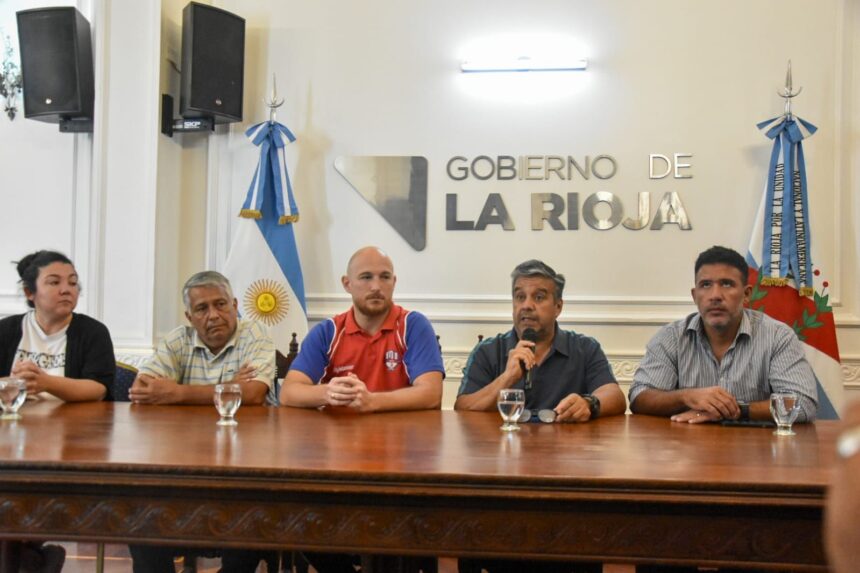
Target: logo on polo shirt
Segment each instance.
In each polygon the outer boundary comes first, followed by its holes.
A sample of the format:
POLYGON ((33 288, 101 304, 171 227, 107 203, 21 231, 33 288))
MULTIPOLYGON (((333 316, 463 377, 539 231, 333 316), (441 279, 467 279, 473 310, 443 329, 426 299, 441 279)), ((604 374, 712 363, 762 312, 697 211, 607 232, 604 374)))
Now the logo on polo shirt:
POLYGON ((390 350, 385 353, 385 365, 389 371, 394 371, 400 364, 400 354, 396 351, 390 350))

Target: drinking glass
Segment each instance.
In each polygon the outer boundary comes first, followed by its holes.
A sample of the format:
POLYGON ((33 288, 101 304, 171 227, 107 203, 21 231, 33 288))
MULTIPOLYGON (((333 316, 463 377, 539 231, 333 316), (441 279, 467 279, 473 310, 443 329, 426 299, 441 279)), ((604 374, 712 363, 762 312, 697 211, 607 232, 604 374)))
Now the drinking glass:
POLYGON ((774 434, 782 436, 788 436, 795 435, 791 428, 792 425, 798 416, 800 409, 800 402, 797 394, 788 392, 790 393, 773 393, 770 397, 770 411, 773 418, 777 425, 777 429, 774 434))
POLYGON ((505 389, 500 390, 497 402, 498 409, 504 422, 500 429, 508 432, 520 430, 517 421, 523 412, 525 404, 525 394, 523 390, 519 389, 505 389))
POLYGON ((2 415, 0 415, 0 420, 19 420, 22 416, 16 412, 26 399, 26 382, 22 379, 7 377, 5 378, 0 378, 0 408, 2 408, 2 415))
POLYGON ((234 417, 241 404, 242 397, 241 386, 235 383, 225 383, 223 384, 217 384, 214 389, 214 403, 217 410, 221 417, 217 423, 220 426, 234 426, 238 424, 234 417))

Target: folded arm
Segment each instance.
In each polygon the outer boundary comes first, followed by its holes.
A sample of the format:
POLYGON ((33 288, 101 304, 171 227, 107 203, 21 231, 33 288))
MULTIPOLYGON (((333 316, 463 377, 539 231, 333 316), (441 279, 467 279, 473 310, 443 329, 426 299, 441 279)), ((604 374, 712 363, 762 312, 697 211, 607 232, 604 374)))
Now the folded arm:
MULTIPOLYGON (((142 404, 170 404, 179 405, 212 404, 214 396, 214 385, 194 385, 180 384, 176 381, 168 378, 156 377, 141 373, 137 377, 129 391, 129 396, 132 402, 142 404)), ((261 381, 253 379, 243 379, 238 376, 231 381, 241 385, 243 403, 249 405, 258 405, 262 404, 268 391, 268 385, 261 381)))
POLYGON ((67 402, 86 401, 99 401, 106 395, 106 386, 94 380, 88 379, 76 379, 48 374, 30 360, 16 363, 12 369, 11 374, 26 381, 28 393, 34 394, 40 392, 47 392, 67 402))

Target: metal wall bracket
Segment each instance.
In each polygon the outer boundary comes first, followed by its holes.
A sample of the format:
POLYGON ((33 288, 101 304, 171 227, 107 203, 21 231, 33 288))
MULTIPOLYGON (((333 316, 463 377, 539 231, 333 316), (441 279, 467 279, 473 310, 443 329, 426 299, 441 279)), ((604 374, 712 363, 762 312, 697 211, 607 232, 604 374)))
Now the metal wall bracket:
POLYGON ((59 131, 62 133, 92 133, 94 124, 93 118, 87 118, 82 117, 78 118, 65 118, 60 120, 59 125, 59 131))
POLYGON ((161 133, 171 137, 177 132, 181 133, 190 132, 209 132, 214 131, 215 125, 214 118, 210 117, 181 118, 177 119, 173 119, 173 98, 168 94, 162 94, 161 125, 161 133))

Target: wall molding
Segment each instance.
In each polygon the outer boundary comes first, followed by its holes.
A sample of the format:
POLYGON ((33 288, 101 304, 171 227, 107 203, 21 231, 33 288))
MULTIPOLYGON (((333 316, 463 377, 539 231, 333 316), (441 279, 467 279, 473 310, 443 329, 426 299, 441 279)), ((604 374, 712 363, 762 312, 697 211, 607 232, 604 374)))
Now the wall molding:
POLYGON ((107 167, 105 159, 108 128, 107 116, 110 108, 110 50, 106 49, 110 41, 110 4, 105 0, 92 0, 89 5, 93 27, 94 83, 96 96, 94 108, 94 132, 89 138, 89 162, 88 185, 85 196, 79 196, 77 207, 81 223, 86 222, 86 229, 78 230, 78 236, 86 239, 84 244, 76 245, 77 252, 86 255, 85 277, 91 294, 86 309, 91 316, 100 320, 104 318, 105 297, 103 292, 105 251, 106 185, 107 167))
MULTIPOLYGON (((695 307, 690 299, 685 297, 651 297, 639 296, 623 297, 567 296, 563 298, 565 306, 558 322, 564 324, 661 326, 695 311, 695 307)), ((423 295, 398 293, 395 298, 398 303, 408 308, 419 310, 434 323, 461 324, 510 324, 511 316, 510 295, 490 294, 433 294, 423 295)), ((341 312, 352 305, 351 297, 345 293, 313 293, 306 296, 308 304, 308 317, 311 322, 319 322, 341 312)), ((860 316, 837 309, 834 316, 837 329, 851 329, 860 328, 860 316)))
MULTIPOLYGON (((689 297, 685 297, 607 296, 563 296, 564 304, 586 305, 613 305, 632 306, 636 305, 657 306, 691 306, 692 302, 689 297)), ((429 294, 423 295, 406 293, 402 294, 398 293, 396 297, 398 302, 409 303, 417 302, 432 303, 487 304, 511 304, 511 294, 429 294)), ((345 293, 311 293, 306 296, 308 303, 319 304, 333 303, 351 305, 351 297, 345 293)))
POLYGON ((860 389, 860 357, 856 357, 851 359, 843 359, 841 366, 843 380, 847 386, 849 386, 860 389))
MULTIPOLYGON (((450 296, 406 297, 397 296, 397 302, 412 308, 422 308, 422 312, 434 323, 455 324, 491 324, 510 325, 510 299, 494 301, 492 296, 450 295, 450 296), (462 312, 433 310, 434 303, 444 301, 452 306, 462 306, 471 310, 462 312), (494 304, 505 306, 497 310, 491 308, 494 304), (487 310, 479 311, 474 309, 485 306, 487 310)), ((593 325, 622 326, 626 325, 651 326, 661 326, 678 318, 693 310, 691 304, 688 309, 671 312, 658 312, 629 309, 624 312, 619 310, 590 312, 562 312, 559 322, 566 325, 593 325)), ((311 322, 320 322, 342 311, 351 305, 351 300, 348 296, 327 295, 323 298, 309 299, 309 310, 308 317, 311 322), (317 304, 322 300, 334 302, 330 308, 320 308, 317 304)), ((0 290, 0 317, 21 312, 23 308, 23 297, 18 290, 0 290)), ((851 314, 837 315, 836 320, 837 330, 860 328, 860 318, 851 314)), ((565 299, 565 305, 584 305, 589 303, 565 299)), ((88 300, 92 301, 92 290, 88 288, 88 300)))
POLYGON ((145 350, 147 349, 142 349, 135 351, 129 349, 125 349, 121 352, 117 352, 115 356, 117 362, 120 362, 134 367, 139 368, 149 356, 151 356, 153 349, 145 350))
MULTIPOLYGON (((615 376, 619 383, 628 384, 632 381, 635 372, 645 353, 607 353, 606 355, 615 376)), ((443 358, 446 374, 446 380, 455 380, 459 382, 462 378, 462 371, 465 366, 472 349, 461 348, 447 351, 443 348, 443 358)), ((856 356, 843 357, 841 363, 843 385, 848 389, 860 390, 860 355, 856 356)))
MULTIPOLYGON (((446 374, 443 386, 443 409, 452 409, 463 376, 463 372, 472 348, 458 348, 443 352, 443 362, 446 374)), ((608 353, 607 357, 615 377, 626 396, 636 370, 644 354, 630 353, 608 353)), ((844 393, 842 404, 846 404, 856 397, 860 397, 860 355, 843 358, 842 363, 843 389, 844 393)), ((139 368, 155 349, 151 347, 128 347, 116 348, 116 357, 117 361, 139 368)))

